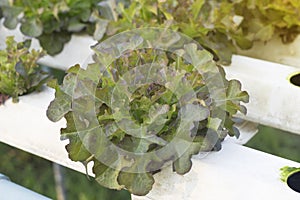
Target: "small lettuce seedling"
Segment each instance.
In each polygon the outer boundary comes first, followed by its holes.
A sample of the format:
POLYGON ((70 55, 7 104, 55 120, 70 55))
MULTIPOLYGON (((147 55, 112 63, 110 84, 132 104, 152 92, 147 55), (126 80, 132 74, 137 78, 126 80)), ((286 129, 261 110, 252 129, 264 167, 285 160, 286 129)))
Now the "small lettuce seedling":
POLYGON ((300 171, 300 168, 286 166, 280 169, 281 173, 281 180, 286 183, 288 179, 289 176, 295 173, 300 171))
POLYGON ((44 83, 45 83, 49 80, 50 76, 43 72, 37 63, 37 60, 42 57, 46 53, 44 51, 28 50, 31 44, 31 40, 26 40, 23 42, 16 42, 12 36, 6 38, 6 49, 0 51, 0 85, 1 103, 3 103, 8 96, 13 98, 13 102, 18 102, 18 97, 22 95, 30 93, 37 90, 40 90, 44 83))

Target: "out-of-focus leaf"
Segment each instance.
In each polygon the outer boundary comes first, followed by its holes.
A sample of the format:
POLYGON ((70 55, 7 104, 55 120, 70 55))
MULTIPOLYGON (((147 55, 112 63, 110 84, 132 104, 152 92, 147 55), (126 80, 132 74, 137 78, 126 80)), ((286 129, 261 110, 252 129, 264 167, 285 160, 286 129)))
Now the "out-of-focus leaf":
POLYGON ((15 66, 15 68, 16 72, 20 74, 25 80, 28 78, 28 74, 25 68, 25 67, 21 61, 19 61, 15 66))
POLYGON ((115 21, 118 19, 118 13, 116 11, 116 2, 113 0, 104 0, 106 1, 102 1, 98 3, 99 10, 101 15, 102 16, 106 19, 110 20, 115 21))
POLYGON ((79 32, 83 30, 86 26, 86 24, 82 23, 76 19, 72 21, 71 21, 68 26, 67 29, 69 32, 79 32))
POLYGON ((20 7, 11 7, 7 5, 0 5, 1 7, 2 14, 5 19, 4 22, 4 26, 10 29, 15 29, 19 21, 18 22, 18 17, 21 13, 24 10, 20 7))
POLYGON ((286 166, 284 167, 283 167, 280 169, 281 173, 281 181, 286 182, 287 182, 288 177, 294 173, 299 172, 300 170, 300 168, 286 166))
POLYGON ((197 0, 193 3, 192 8, 192 12, 194 20, 196 20, 198 18, 199 14, 199 13, 201 10, 205 2, 205 0, 197 0))
POLYGON ((43 31, 43 27, 42 23, 39 19, 33 18, 34 19, 30 19, 24 20, 26 21, 22 23, 20 29, 23 34, 32 37, 37 37, 41 35, 43 31))
POLYGON ((98 19, 95 25, 95 30, 93 35, 94 39, 99 41, 100 40, 102 39, 106 31, 107 25, 108 25, 108 21, 106 20, 99 19, 99 21, 98 19))
POLYGON ((41 90, 42 86, 51 78, 47 73, 42 72, 37 63, 37 60, 44 55, 44 51, 29 50, 30 45, 30 41, 26 41, 17 43, 14 39, 15 37, 11 36, 6 38, 6 49, 0 51, 0 94, 7 95, 12 97, 14 102, 18 102, 18 96, 33 92, 41 90))
POLYGON ((9 4, 9 0, 1 0, 0 2, 0 6, 8 6, 9 4))
POLYGON ((269 26, 266 26, 259 30, 255 35, 255 39, 258 40, 262 41, 266 41, 270 40, 273 36, 274 32, 274 27, 271 25, 267 25, 269 26))
POLYGON ((4 20, 4 24, 8 29, 15 29, 19 21, 21 25, 20 29, 23 34, 32 37, 37 37, 41 40, 40 42, 44 48, 50 55, 54 55, 60 53, 65 43, 70 39, 61 39, 66 38, 66 34, 70 38, 70 34, 90 30, 94 31, 96 25, 95 21, 91 20, 92 13, 98 12, 97 4, 100 2, 97 0, 88 0, 84 1, 72 0, 71 1, 65 0, 59 1, 47 0, 42 2, 40 1, 12 1, 2 0, 0 5, 1 15, 3 15, 4 20), (50 41, 50 44, 49 44, 45 41, 50 41))
POLYGON ((70 34, 66 32, 62 32, 58 33, 55 32, 51 34, 42 34, 42 35, 38 37, 40 44, 47 52, 50 55, 54 55, 61 52, 63 50, 64 44, 68 42, 71 38, 70 34))
POLYGON ((235 38, 236 44, 242 49, 249 49, 253 46, 253 42, 250 40, 242 36, 238 36, 236 37, 235 38))

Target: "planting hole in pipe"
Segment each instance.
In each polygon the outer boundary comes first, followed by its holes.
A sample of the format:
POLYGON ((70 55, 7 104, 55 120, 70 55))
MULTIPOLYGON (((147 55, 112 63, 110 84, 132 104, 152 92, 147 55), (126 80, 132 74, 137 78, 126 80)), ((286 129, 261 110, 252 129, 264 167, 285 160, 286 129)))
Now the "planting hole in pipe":
POLYGON ((290 81, 293 85, 300 86, 300 73, 296 73, 298 74, 293 75, 290 77, 290 81))
POLYGON ((288 177, 287 182, 288 186, 295 191, 299 193, 300 193, 300 172, 297 172, 292 174, 288 177))

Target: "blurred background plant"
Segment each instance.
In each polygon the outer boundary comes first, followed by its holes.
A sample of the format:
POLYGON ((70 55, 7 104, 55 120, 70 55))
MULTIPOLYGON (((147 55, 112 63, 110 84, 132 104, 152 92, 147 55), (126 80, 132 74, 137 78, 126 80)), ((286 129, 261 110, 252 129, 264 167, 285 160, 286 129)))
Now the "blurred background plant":
POLYGON ((268 153, 281 157, 298 162, 300 162, 300 153, 299 155, 300 149, 300 135, 295 134, 284 131, 270 127, 260 125, 259 127, 259 131, 245 146, 259 150, 268 153))
POLYGON ((45 54, 43 50, 37 51, 34 49, 30 51, 31 40, 26 40, 23 42, 16 42, 13 36, 6 37, 6 49, 0 51, 0 94, 5 95, 13 98, 13 102, 18 102, 18 97, 22 95, 41 90, 43 86, 51 77, 50 75, 43 71, 37 63, 37 60, 45 54))
POLYGON ((193 38, 203 46, 214 54, 216 60, 220 60, 221 64, 230 64, 232 53, 236 53, 237 47, 243 49, 250 49, 255 41, 267 42, 274 37, 281 37, 283 43, 288 43, 293 41, 300 32, 300 22, 299 17, 300 1, 294 0, 218 0, 97 0, 65 0, 61 1, 53 0, 34 1, 28 0, 2 0, 0 3, 0 17, 4 18, 4 26, 10 29, 15 29, 19 23, 22 33, 28 36, 37 38, 42 46, 50 56, 59 53, 63 48, 64 44, 70 40, 72 34, 77 33, 88 33, 98 40, 125 30, 143 27, 168 27, 181 32, 193 38))

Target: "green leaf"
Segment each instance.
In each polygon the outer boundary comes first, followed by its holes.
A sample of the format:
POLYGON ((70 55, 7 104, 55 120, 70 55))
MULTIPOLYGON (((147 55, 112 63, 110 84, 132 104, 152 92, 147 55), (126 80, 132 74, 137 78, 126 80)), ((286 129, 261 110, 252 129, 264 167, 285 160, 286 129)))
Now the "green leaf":
POLYGON ((54 55, 60 53, 63 49, 65 43, 69 42, 71 38, 70 34, 66 32, 62 32, 58 33, 56 32, 54 32, 50 34, 43 34, 40 36, 38 38, 39 41, 41 46, 46 50, 49 55, 54 55))
POLYGON ((106 1, 103 1, 98 4, 100 13, 101 13, 101 17, 102 15, 105 19, 109 20, 116 21, 118 17, 118 14, 116 12, 116 5, 115 1, 108 0, 104 0, 106 1))
POLYGON ((19 61, 15 66, 15 68, 16 72, 20 74, 24 79, 27 79, 28 78, 28 74, 25 68, 25 67, 21 61, 19 61))
MULTIPOLYGON (((133 137, 124 137, 122 141, 120 142, 119 146, 123 149, 130 152, 145 153, 149 150, 149 146, 153 143, 157 143, 159 144, 162 142, 158 141, 151 141, 151 138, 142 139, 133 137)), ((155 139, 157 139, 156 137, 155 139)), ((165 144, 164 142, 163 144, 165 144)))
POLYGON ((38 19, 34 18, 35 19, 27 19, 23 22, 22 23, 20 29, 23 34, 32 37, 39 37, 43 32, 43 26, 42 22, 38 19))
MULTIPOLYGON (((80 71, 79 65, 75 65, 68 70, 69 74, 66 75, 64 79, 63 84, 62 86, 58 86, 57 82, 50 82, 51 87, 55 88, 56 90, 55 94, 55 98, 50 104, 47 110, 47 116, 50 120, 55 122, 58 121, 64 116, 72 110, 72 96, 73 96, 77 80, 77 74, 81 72, 80 71)), ((73 124, 73 122, 70 123, 73 124)))
POLYGON ((199 143, 190 143, 188 148, 185 153, 181 156, 175 161, 173 163, 173 170, 177 172, 177 173, 182 175, 185 174, 190 171, 191 167, 192 167, 192 163, 191 159, 192 155, 195 155, 199 153, 201 146, 199 143))
POLYGON ((68 137, 70 141, 71 142, 67 145, 66 146, 66 150, 67 150, 69 154, 69 158, 73 161, 79 161, 83 162, 87 160, 91 155, 88 150, 87 150, 82 142, 80 137, 78 136, 70 136, 72 137, 68 137))
POLYGON ((230 80, 228 85, 227 92, 226 96, 227 96, 226 100, 235 101, 241 101, 245 103, 248 103, 249 101, 249 96, 247 92, 245 91, 241 91, 241 83, 239 81, 235 80, 230 80))
POLYGON ((188 122, 195 121, 202 121, 208 118, 208 117, 210 113, 208 109, 200 105, 188 104, 186 106, 182 107, 181 114, 181 120, 188 121, 188 122))
POLYGON ((51 121, 56 122, 60 120, 65 115, 70 111, 71 111, 71 97, 70 95, 65 93, 60 89, 57 87, 56 86, 55 98, 50 104, 48 107, 47 112, 47 116, 51 121))
POLYGON ((154 179, 151 173, 131 173, 123 171, 121 171, 119 175, 118 180, 119 184, 124 185, 128 190, 130 192, 133 194, 141 196, 146 195, 152 188, 153 183, 154 185, 154 179))
POLYGON ((83 30, 86 26, 86 24, 81 22, 79 19, 74 18, 70 20, 68 25, 67 30, 70 32, 79 32, 83 30))
POLYGON ((239 130, 234 126, 235 124, 233 120, 227 117, 225 121, 225 124, 224 125, 230 136, 236 136, 236 138, 239 138, 240 134, 239 130))
POLYGON ((241 49, 245 49, 246 50, 252 48, 253 44, 253 41, 252 41, 248 39, 243 36, 238 36, 234 38, 236 43, 237 43, 237 44, 241 49))
POLYGON ((196 20, 198 18, 200 10, 201 10, 205 2, 205 0, 197 0, 193 3, 192 8, 192 12, 194 20, 196 20))
POLYGON ((1 6, 2 14, 5 19, 4 22, 4 26, 10 29, 15 29, 18 23, 19 22, 18 17, 21 13, 24 10, 20 7, 11 7, 7 5, 0 5, 1 6))
POLYGON ((240 105, 240 102, 248 103, 249 101, 249 96, 247 92, 245 91, 241 91, 241 84, 239 81, 235 80, 230 80, 228 83, 228 85, 226 93, 226 111, 230 113, 231 115, 236 114, 237 111, 239 111, 245 114, 246 114, 246 110, 244 106, 240 105))
POLYGON ((52 79, 48 81, 47 86, 51 88, 56 89, 57 85, 58 87, 58 83, 57 79, 52 79))
POLYGON ((35 50, 29 51, 30 41, 19 42, 19 43, 15 41, 13 36, 11 36, 6 38, 6 49, 0 51, 0 93, 13 97, 13 101, 16 102, 18 101, 18 96, 20 96, 35 91, 39 91, 43 88, 41 87, 51 78, 47 73, 43 72, 37 63, 37 60, 44 55, 44 51, 37 51, 35 50))
POLYGON ((281 173, 281 181, 286 182, 287 182, 288 177, 294 173, 299 172, 300 170, 300 168, 286 166, 284 167, 283 167, 280 169, 281 173))
POLYGON ((255 39, 258 40, 262 41, 266 41, 270 40, 273 36, 275 30, 273 25, 267 25, 269 26, 265 26, 258 31, 255 35, 255 39))
POLYGON ((119 185, 118 178, 120 171, 106 166, 103 164, 97 161, 96 160, 93 167, 93 171, 96 176, 96 181, 101 185, 107 188, 112 189, 122 190, 125 186, 120 184, 119 185))
POLYGON ((100 19, 96 21, 94 34, 93 35, 94 39, 99 41, 100 40, 102 39, 106 31, 109 21, 108 20, 104 20, 100 19))
POLYGON ((218 131, 220 126, 221 126, 222 120, 218 118, 214 118, 210 117, 209 119, 208 117, 208 121, 207 128, 209 128, 215 131, 218 131))

